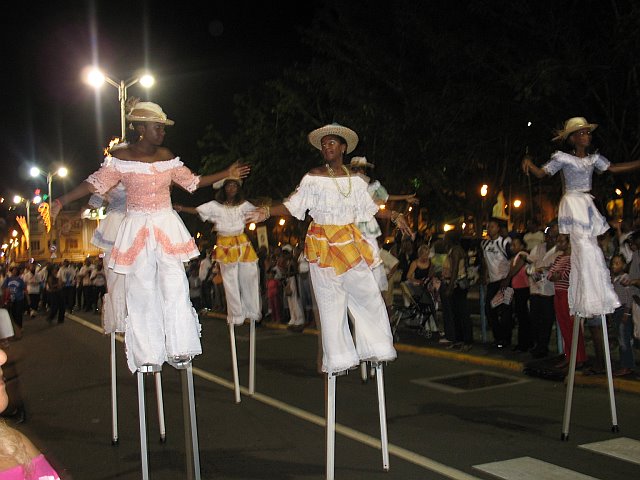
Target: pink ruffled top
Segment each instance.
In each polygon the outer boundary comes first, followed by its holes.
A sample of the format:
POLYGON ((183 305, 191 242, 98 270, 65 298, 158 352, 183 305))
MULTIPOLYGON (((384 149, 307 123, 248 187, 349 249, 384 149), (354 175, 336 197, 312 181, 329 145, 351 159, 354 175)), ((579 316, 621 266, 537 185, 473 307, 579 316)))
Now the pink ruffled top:
POLYGON ((27 475, 23 467, 19 466, 13 467, 7 470, 0 472, 0 480, 60 480, 59 476, 46 459, 42 453, 31 460, 31 470, 30 475, 27 475))
POLYGON ((149 213, 171 208, 170 186, 173 182, 190 192, 196 191, 201 177, 196 175, 180 161, 179 157, 169 160, 150 163, 118 159, 114 157, 106 158, 102 167, 88 177, 86 181, 95 187, 98 194, 103 195, 120 182, 125 186, 127 197, 126 201, 127 211, 149 213))

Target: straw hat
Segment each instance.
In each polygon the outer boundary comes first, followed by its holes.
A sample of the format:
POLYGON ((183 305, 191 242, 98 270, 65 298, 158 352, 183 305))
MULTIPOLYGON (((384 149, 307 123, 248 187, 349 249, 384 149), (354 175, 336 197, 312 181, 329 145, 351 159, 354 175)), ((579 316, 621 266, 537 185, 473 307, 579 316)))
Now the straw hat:
POLYGON ((334 135, 342 137, 347 143, 347 149, 346 153, 351 153, 356 147, 358 143, 358 135, 352 130, 336 123, 329 124, 312 131, 308 135, 308 139, 311 144, 312 145, 319 150, 322 150, 321 139, 328 135, 334 135))
POLYGON ((126 121, 137 122, 152 122, 161 123, 169 126, 174 125, 174 121, 167 118, 167 116, 159 105, 151 102, 137 102, 126 116, 126 121))
POLYGON ((374 168, 374 164, 368 163, 366 159, 366 157, 353 157, 351 160, 350 165, 352 168, 355 167, 365 168, 369 167, 370 168, 374 168))
POLYGON ((567 120, 564 125, 564 129, 556 131, 556 136, 551 140, 555 141, 568 138, 571 134, 575 132, 583 129, 587 129, 591 132, 597 128, 599 124, 591 124, 583 117, 574 117, 567 120))
POLYGON ((231 181, 236 181, 241 187, 243 182, 241 178, 237 177, 229 176, 223 179, 216 182, 212 184, 212 188, 217 190, 218 189, 222 188, 225 184, 226 182, 231 181))

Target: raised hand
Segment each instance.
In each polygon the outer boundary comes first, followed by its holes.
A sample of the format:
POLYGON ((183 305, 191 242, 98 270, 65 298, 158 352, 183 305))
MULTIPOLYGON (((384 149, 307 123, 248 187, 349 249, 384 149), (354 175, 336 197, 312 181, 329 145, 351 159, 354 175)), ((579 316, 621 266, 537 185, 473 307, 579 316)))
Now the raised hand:
POLYGON ((228 167, 228 176, 238 178, 244 178, 249 175, 250 171, 250 166, 247 164, 240 163, 238 160, 228 167))

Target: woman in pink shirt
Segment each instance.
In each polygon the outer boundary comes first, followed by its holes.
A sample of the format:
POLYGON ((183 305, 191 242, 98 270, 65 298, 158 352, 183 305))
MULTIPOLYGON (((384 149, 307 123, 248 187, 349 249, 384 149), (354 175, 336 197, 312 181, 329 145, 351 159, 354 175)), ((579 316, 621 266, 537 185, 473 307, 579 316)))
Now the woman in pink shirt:
POLYGON ((526 265, 528 262, 528 257, 527 246, 523 239, 519 237, 512 238, 511 249, 515 256, 511 260, 511 268, 510 272, 511 282, 511 286, 514 290, 514 310, 518 326, 517 343, 512 351, 527 352, 533 345, 533 330, 529 313, 529 307, 528 305, 530 293, 528 276, 526 272, 526 265))
MULTIPOLYGON (((0 480, 59 480, 60 478, 44 456, 33 444, 29 439, 20 432, 9 427, 4 421, 0 419, 0 480)), ((8 399, 3 378, 2 367, 7 361, 7 354, 0 348, 0 413, 8 406, 8 399)))

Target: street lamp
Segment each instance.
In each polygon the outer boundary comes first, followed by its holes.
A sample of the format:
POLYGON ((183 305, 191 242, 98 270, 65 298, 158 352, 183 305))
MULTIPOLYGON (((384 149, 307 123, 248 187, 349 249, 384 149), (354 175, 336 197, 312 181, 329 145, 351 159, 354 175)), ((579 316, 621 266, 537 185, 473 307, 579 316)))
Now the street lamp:
POLYGON ((95 88, 99 88, 105 82, 111 85, 117 89, 120 103, 121 125, 121 140, 124 141, 126 137, 126 111, 127 89, 137 83, 146 88, 150 88, 155 82, 154 77, 148 73, 139 76, 135 76, 127 80, 121 80, 117 81, 107 76, 100 70, 96 67, 88 70, 85 79, 87 83, 95 88))

